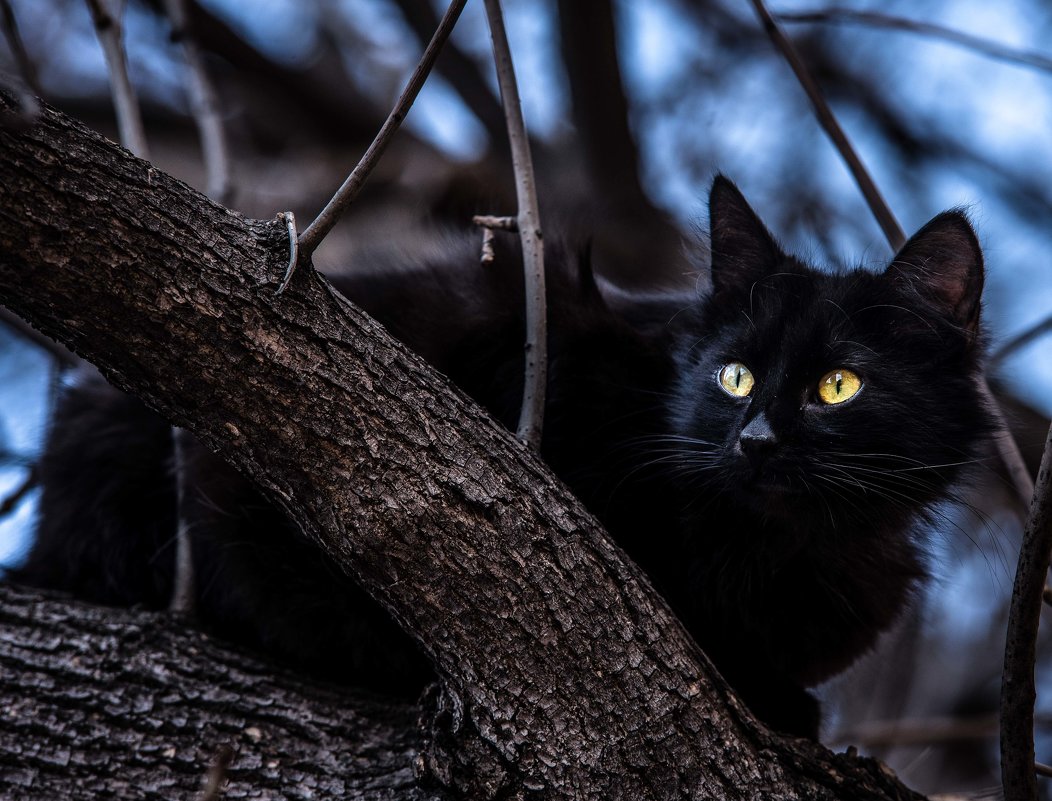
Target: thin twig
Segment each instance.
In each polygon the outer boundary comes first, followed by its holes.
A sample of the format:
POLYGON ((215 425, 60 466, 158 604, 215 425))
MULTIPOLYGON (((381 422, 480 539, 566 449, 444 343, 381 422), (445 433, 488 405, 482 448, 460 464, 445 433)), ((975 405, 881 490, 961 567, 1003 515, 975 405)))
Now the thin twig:
POLYGON ((995 427, 993 438, 999 454, 1016 491, 1019 508, 1024 519, 1034 491, 1034 482, 1015 440, 1009 429, 1000 405, 994 396, 986 378, 982 377, 978 383, 980 392, 989 412, 994 419, 995 427))
POLYGON ((203 158, 206 170, 206 193, 217 202, 227 205, 231 202, 233 191, 230 175, 230 162, 218 96, 206 70, 203 56, 197 41, 189 25, 185 0, 164 0, 165 9, 172 27, 171 40, 181 45, 186 65, 186 83, 192 113, 199 131, 203 158))
POLYGON ((751 0, 754 8, 770 39, 786 59, 811 102, 818 121, 837 148, 846 163, 893 250, 897 252, 906 241, 905 233, 883 198, 860 158, 843 131, 816 82, 809 72, 799 53, 769 12, 763 0, 751 0))
POLYGON ((974 740, 998 736, 998 717, 996 713, 992 714, 966 718, 938 717, 919 719, 867 721, 835 734, 829 739, 830 743, 851 743, 868 749, 892 746, 912 746, 974 740))
POLYGON ((357 197, 371 172, 380 159, 408 112, 429 74, 438 55, 456 23, 467 0, 452 0, 425 51, 390 114, 366 152, 339 189, 319 215, 300 236, 299 249, 303 258, 309 258, 346 210, 357 197))
POLYGON ((26 477, 20 485, 0 502, 0 517, 5 516, 15 510, 28 493, 39 484, 39 476, 36 465, 31 465, 26 477))
POLYGON ((851 24, 902 31, 937 38, 1001 61, 1052 72, 1052 58, 1036 52, 1021 51, 990 40, 926 21, 914 20, 876 12, 833 7, 818 10, 776 14, 778 21, 794 23, 812 23, 851 24))
POLYGON ((1052 549, 1052 428, 1049 428, 1029 515, 1024 531, 1010 605, 1001 693, 1001 749, 1002 780, 1006 801, 1032 801, 1038 797, 1033 767, 1035 758, 1034 737, 1034 705, 1036 698, 1034 671, 1038 630, 1043 592, 1052 549))
POLYGON ((500 0, 484 0, 490 30, 501 97, 508 129, 516 187, 518 212, 517 219, 522 248, 525 274, 526 308, 525 374, 522 404, 516 436, 535 450, 539 450, 542 436, 547 374, 547 320, 543 244, 533 167, 510 50, 505 29, 500 0))
POLYGON ((141 159, 149 159, 148 148, 137 98, 129 79, 120 20, 109 11, 106 0, 86 0, 107 65, 121 144, 141 159))
POLYGON ((1050 766, 1040 762, 1035 762, 1034 769, 1036 774, 1046 777, 1052 777, 1052 766, 1050 766))
POLYGON ((170 600, 169 610, 174 616, 189 617, 195 612, 195 580, 190 523, 186 513, 187 507, 187 469, 185 439, 189 434, 178 427, 171 426, 171 436, 176 492, 176 549, 172 596, 170 600))
POLYGON ((21 77, 29 91, 38 97, 43 94, 38 78, 34 63, 29 57, 22 40, 14 13, 9 0, 0 0, 0 18, 2 22, 5 37, 18 68, 21 77))
POLYGON ((994 367, 998 366, 1008 357, 1015 352, 1041 337, 1052 332, 1052 316, 1049 316, 1008 340, 995 350, 988 360, 989 366, 994 367))

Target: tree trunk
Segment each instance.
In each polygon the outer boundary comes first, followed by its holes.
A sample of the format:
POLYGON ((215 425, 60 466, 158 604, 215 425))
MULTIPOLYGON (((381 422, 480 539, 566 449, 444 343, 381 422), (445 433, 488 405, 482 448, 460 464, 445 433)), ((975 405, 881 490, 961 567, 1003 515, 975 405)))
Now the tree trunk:
MULTIPOLYGON (((115 384, 139 396, 246 472, 415 636, 433 660, 443 685, 416 763, 423 783, 443 785, 469 798, 698 799, 774 798, 917 799, 876 762, 832 754, 816 744, 779 738, 753 721, 643 577, 561 484, 511 436, 308 268, 301 267, 285 294, 274 296, 289 254, 283 225, 243 219, 48 108, 32 130, 0 132, 0 302, 100 367, 115 384)), ((181 725, 165 711, 165 688, 152 695, 147 641, 136 664, 151 712, 132 727, 138 705, 122 700, 90 719, 97 730, 62 735, 84 764, 70 770, 70 782, 101 781, 109 770, 93 767, 93 739, 109 728, 138 755, 131 732, 153 720, 163 731, 181 725)), ((32 726, 0 758, 10 764, 28 749, 61 754, 55 734, 32 726)), ((247 683, 221 685, 259 715, 270 715, 271 695, 247 683)), ((96 649, 140 619, 123 612, 96 612, 106 618, 96 649)), ((21 669, 13 679, 9 709, 46 679, 21 669)), ((412 734, 402 733, 391 753, 412 749, 412 734)), ((389 754, 377 767, 386 776, 396 759, 389 754)), ((259 763, 259 785, 267 783, 266 763, 259 763)), ((182 770, 178 749, 167 770, 182 770)), ((295 728, 295 716, 273 718, 295 728)), ((200 738, 188 750, 213 747, 200 738)), ((331 780, 345 778, 333 764, 331 780)), ((113 692, 99 680, 97 693, 113 692)))

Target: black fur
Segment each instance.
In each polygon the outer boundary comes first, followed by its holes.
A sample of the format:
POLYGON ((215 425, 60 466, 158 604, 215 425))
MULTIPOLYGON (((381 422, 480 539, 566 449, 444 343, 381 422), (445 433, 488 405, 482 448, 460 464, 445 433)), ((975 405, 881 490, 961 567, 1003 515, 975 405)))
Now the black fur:
MULTIPOLYGON (((549 249, 550 374, 543 456, 651 576, 707 652, 756 713, 777 729, 816 737, 819 709, 805 689, 845 669, 895 620, 926 573, 922 548, 925 514, 949 493, 991 427, 976 388, 982 259, 973 231, 959 211, 939 215, 911 240, 884 273, 822 273, 783 253, 733 185, 720 176, 711 191, 712 290, 703 297, 630 295, 598 286, 587 260, 549 249), (820 376, 843 366, 862 376, 863 389, 846 403, 828 407, 815 397, 820 376), (748 397, 733 397, 717 384, 721 366, 738 361, 747 364, 757 382, 748 397)), ((195 445, 186 463, 201 620, 219 632, 315 673, 397 692, 413 692, 427 679, 427 667, 408 639, 230 469, 195 445)), ((37 541, 18 580, 69 589, 100 602, 164 605, 170 592, 174 511, 170 432, 161 421, 95 378, 70 391, 60 405, 43 464, 44 497, 37 541)), ((476 246, 465 239, 415 264, 374 264, 334 283, 509 426, 515 426, 522 387, 522 285, 512 248, 500 252, 495 266, 478 268, 476 246)))

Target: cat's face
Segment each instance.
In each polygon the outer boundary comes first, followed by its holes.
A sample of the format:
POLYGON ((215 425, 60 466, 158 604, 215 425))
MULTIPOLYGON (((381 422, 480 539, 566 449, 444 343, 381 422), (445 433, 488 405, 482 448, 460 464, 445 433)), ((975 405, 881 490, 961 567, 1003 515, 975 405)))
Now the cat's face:
POLYGON ((679 476, 698 487, 699 496, 728 500, 743 510, 743 524, 754 514, 802 530, 845 528, 860 522, 868 528, 897 528, 942 495, 976 454, 976 445, 989 429, 976 384, 979 299, 983 282, 981 252, 965 217, 956 211, 939 216, 914 237, 881 275, 860 271, 836 275, 819 272, 782 253, 734 186, 718 178, 711 199, 713 266, 713 291, 681 320, 680 380, 671 409, 671 426, 685 453, 679 476))

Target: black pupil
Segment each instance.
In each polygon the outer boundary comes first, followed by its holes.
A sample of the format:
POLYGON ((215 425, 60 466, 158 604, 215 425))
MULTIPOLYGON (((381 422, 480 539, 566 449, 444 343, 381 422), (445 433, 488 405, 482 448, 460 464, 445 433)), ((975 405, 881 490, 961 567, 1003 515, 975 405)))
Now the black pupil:
POLYGON ((740 387, 742 373, 742 369, 740 367, 736 369, 735 376, 735 387, 738 388, 740 387))
POLYGON ((842 375, 838 373, 836 376, 836 393, 837 395, 841 394, 842 382, 842 375))

